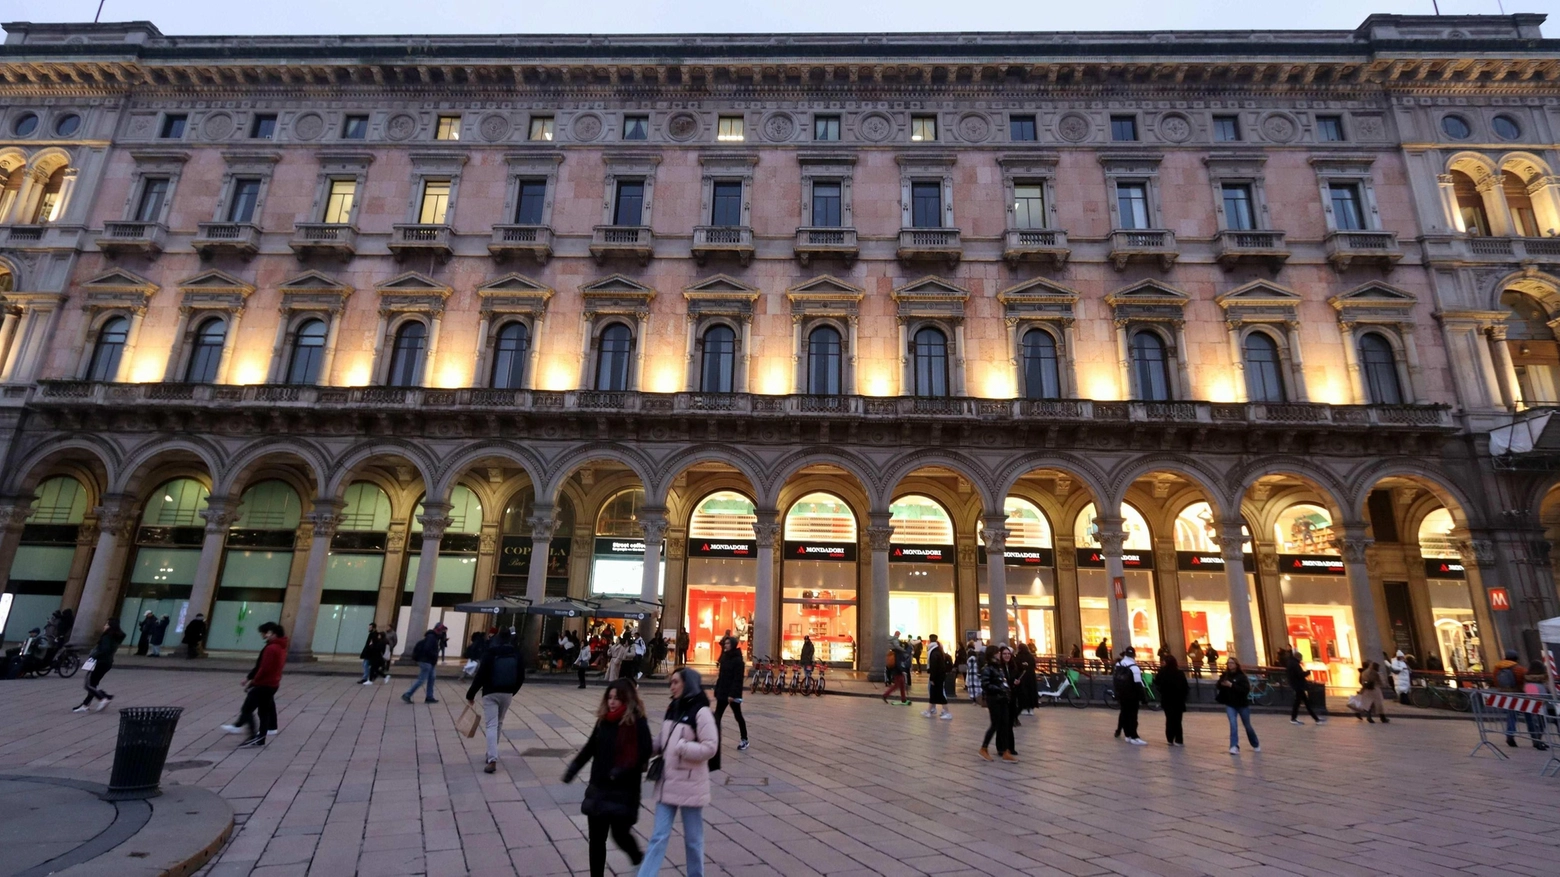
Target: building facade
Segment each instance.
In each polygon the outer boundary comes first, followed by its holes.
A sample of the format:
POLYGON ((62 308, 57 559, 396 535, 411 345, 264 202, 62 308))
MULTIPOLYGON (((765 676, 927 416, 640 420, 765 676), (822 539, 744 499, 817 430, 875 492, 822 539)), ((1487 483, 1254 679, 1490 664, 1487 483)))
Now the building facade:
POLYGON ((295 655, 355 653, 370 619, 418 633, 438 617, 463 634, 455 603, 497 595, 664 600, 663 630, 687 629, 696 661, 728 630, 751 639, 755 654, 795 657, 808 636, 824 661, 880 670, 889 634, 1021 638, 1052 654, 1109 642, 1183 653, 1193 640, 1253 662, 1294 646, 1324 679, 1347 685, 1359 660, 1395 648, 1475 671, 1507 647, 1533 653, 1535 620, 1560 613, 1551 545, 1560 535, 1560 490, 1542 430, 1560 387, 1560 42, 1541 38, 1541 15, 1370 18, 1355 31, 728 37, 166 37, 150 24, 9 24, 0 57, 0 499, 10 640, 63 605, 77 607, 82 640, 111 615, 209 616, 212 648, 249 648, 265 619, 292 630, 295 655))

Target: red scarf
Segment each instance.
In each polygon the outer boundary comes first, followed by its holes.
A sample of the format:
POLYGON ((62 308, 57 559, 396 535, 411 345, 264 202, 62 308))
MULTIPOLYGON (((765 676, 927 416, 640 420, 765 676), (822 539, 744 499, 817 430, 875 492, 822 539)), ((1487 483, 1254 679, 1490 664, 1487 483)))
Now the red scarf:
POLYGON ((602 722, 617 725, 617 737, 613 765, 620 770, 637 768, 638 758, 638 744, 637 723, 623 723, 622 721, 627 711, 626 704, 619 704, 615 709, 609 710, 602 722))

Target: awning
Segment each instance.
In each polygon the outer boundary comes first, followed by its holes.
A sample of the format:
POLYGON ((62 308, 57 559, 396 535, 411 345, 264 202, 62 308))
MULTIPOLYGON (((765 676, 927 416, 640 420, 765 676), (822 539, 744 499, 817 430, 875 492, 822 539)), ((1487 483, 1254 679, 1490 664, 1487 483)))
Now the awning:
POLYGON ((654 604, 647 605, 638 600, 624 599, 609 599, 599 603, 591 614, 599 618, 617 618, 640 621, 646 620, 658 613, 659 607, 654 604))
POLYGON ((1491 455, 1498 457, 1507 454, 1521 455, 1539 451, 1552 451, 1560 449, 1560 420, 1553 417, 1551 411, 1537 410, 1517 416, 1511 424, 1491 430, 1489 437, 1491 455))
POLYGON ((1537 626, 1541 641, 1547 643, 1560 644, 1560 617, 1556 617, 1539 621, 1537 626))
POLYGON ((530 602, 527 598, 511 597, 499 597, 491 599, 461 603, 453 607, 455 611, 467 613, 497 615, 508 613, 526 613, 529 609, 530 602))
POLYGON ((527 610, 528 614, 549 617, 559 617, 570 618, 590 616, 595 614, 596 604, 591 602, 576 600, 568 598, 556 598, 531 606, 527 610))

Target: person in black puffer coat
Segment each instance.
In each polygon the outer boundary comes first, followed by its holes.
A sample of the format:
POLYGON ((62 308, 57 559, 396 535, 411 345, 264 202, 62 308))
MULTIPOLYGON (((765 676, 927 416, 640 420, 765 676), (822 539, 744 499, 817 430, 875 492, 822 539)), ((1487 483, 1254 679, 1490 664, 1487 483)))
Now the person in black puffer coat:
POLYGON ((636 867, 644 857, 632 831, 640 809, 641 778, 651 757, 653 743, 641 700, 631 680, 619 678, 608 685, 597 713, 598 720, 588 741, 570 764, 563 777, 565 783, 571 782, 587 762, 592 762, 590 777, 581 808, 588 821, 589 864, 591 877, 603 877, 605 870, 606 842, 609 832, 636 867))
POLYGON ((742 654, 734 638, 722 638, 722 652, 718 660, 718 673, 715 689, 716 705, 714 717, 718 730, 724 713, 729 706, 737 721, 740 737, 738 749, 745 750, 749 747, 747 728, 741 707, 744 688, 745 668, 742 654))
POLYGON ((982 759, 993 760, 988 749, 995 735, 999 756, 1005 761, 1016 761, 1014 738, 1012 727, 1012 690, 1009 671, 1012 659, 1012 650, 1004 644, 987 650, 992 659, 986 664, 981 673, 982 695, 986 702, 990 718, 990 724, 984 736, 980 752, 982 759))

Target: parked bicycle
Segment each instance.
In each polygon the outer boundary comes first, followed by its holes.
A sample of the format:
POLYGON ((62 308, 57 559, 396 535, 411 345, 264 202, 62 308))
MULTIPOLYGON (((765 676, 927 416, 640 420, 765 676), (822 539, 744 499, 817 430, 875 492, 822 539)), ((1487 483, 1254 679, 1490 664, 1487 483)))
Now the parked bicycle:
POLYGON ((810 694, 821 696, 825 689, 825 675, 826 665, 820 662, 814 662, 812 672, 804 677, 802 692, 804 696, 810 694))
POLYGON ((787 685, 787 691, 791 694, 805 693, 803 690, 803 667, 799 664, 794 664, 791 669, 791 676, 787 685))
POLYGON ((1410 701, 1415 707, 1428 708, 1432 707, 1449 709, 1459 712, 1468 712, 1471 708, 1470 696, 1463 689, 1437 685, 1424 685, 1410 688, 1410 701))
POLYGON ((752 693, 758 693, 772 690, 774 670, 772 661, 768 656, 754 659, 752 679, 749 688, 752 693))
POLYGON ((1043 705, 1065 701, 1070 706, 1081 709, 1088 707, 1088 700, 1080 688, 1081 678, 1077 670, 1066 669, 1057 674, 1041 674, 1046 686, 1038 691, 1039 704, 1043 705))
POLYGON ((1254 705, 1268 705, 1276 699, 1276 690, 1265 675, 1259 674, 1247 674, 1250 682, 1250 702, 1254 705))

